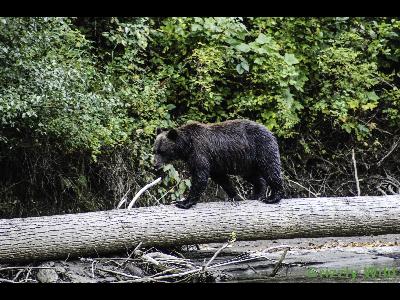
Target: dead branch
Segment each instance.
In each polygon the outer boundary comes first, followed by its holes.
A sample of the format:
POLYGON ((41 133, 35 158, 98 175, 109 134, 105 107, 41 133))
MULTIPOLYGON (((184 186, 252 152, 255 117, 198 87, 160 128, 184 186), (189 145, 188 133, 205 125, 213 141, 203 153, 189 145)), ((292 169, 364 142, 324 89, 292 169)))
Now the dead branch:
POLYGON ((141 277, 128 274, 121 272, 110 270, 109 269, 97 268, 97 270, 102 271, 104 272, 118 275, 130 278, 134 278, 135 279, 141 278, 141 277))
POLYGON ((274 277, 277 273, 280 268, 285 257, 287 252, 289 251, 289 248, 286 248, 283 253, 281 257, 275 266, 271 274, 270 273, 270 277, 274 277))
POLYGON ((54 269, 54 267, 34 267, 25 266, 21 267, 8 267, 0 268, 0 271, 10 270, 21 269, 25 269, 23 270, 30 269, 54 269))
POLYGON ((354 169, 354 173, 356 184, 357 190, 357 194, 359 197, 361 193, 360 190, 359 180, 358 178, 357 167, 356 163, 355 154, 354 147, 352 150, 352 157, 354 169))
POLYGON ((306 190, 315 197, 319 197, 317 196, 319 195, 313 192, 309 189, 305 187, 299 183, 290 179, 286 177, 285 179, 288 181, 293 183, 297 185, 306 190))
POLYGON ((129 205, 128 204, 128 209, 131 209, 135 203, 138 198, 148 189, 153 186, 157 184, 161 181, 161 177, 158 178, 152 182, 143 187, 134 197, 131 201, 129 205))
POLYGON ((17 283, 15 281, 6 279, 0 278, 0 282, 11 283, 17 283))
POLYGON ((400 142, 400 138, 398 138, 396 142, 391 146, 391 148, 387 154, 379 160, 376 164, 378 167, 381 166, 381 165, 386 158, 396 149, 400 142))
POLYGON ((205 272, 207 268, 211 263, 219 254, 222 251, 226 248, 234 243, 236 239, 234 238, 232 239, 226 243, 216 251, 210 260, 203 266, 202 271, 203 272, 205 272))

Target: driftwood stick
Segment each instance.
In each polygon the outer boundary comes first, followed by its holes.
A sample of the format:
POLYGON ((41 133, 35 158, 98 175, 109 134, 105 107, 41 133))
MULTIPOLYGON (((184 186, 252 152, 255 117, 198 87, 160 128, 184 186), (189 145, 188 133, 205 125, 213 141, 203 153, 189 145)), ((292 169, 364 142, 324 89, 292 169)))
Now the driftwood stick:
POLYGON ((54 269, 54 267, 34 267, 26 266, 23 266, 19 267, 8 267, 0 268, 0 271, 12 270, 27 269, 54 269))
POLYGON ((123 203, 124 204, 127 200, 127 195, 128 195, 130 191, 130 187, 126 193, 125 193, 116 207, 117 209, 121 207, 123 203))
POLYGON ((16 282, 15 281, 6 279, 0 278, 0 282, 9 283, 18 283, 16 282))
POLYGON ((205 272, 207 268, 214 260, 219 254, 221 252, 230 245, 234 243, 235 239, 232 239, 226 243, 216 251, 209 261, 202 267, 202 272, 205 272))
POLYGON ((97 268, 97 270, 104 272, 113 274, 122 276, 135 279, 141 278, 141 277, 128 274, 121 272, 111 270, 102 268, 97 268))
POLYGON ((271 274, 270 273, 270 277, 274 277, 277 273, 280 268, 283 261, 285 257, 287 252, 288 252, 289 248, 286 248, 282 254, 279 260, 275 266, 271 274))
MULTIPOLYGON (((244 259, 239 258, 212 265, 210 265, 212 261, 216 258, 221 251, 233 243, 236 239, 232 239, 217 250, 207 264, 201 267, 198 267, 194 269, 172 274, 161 275, 162 273, 156 274, 160 276, 154 275, 150 277, 155 280, 167 279, 183 277, 196 274, 202 274, 207 269, 212 269, 216 270, 223 266, 239 264, 245 262, 253 261, 261 259, 272 260, 263 256, 267 253, 285 249, 283 254, 278 262, 275 267, 274 272, 277 272, 286 254, 290 247, 282 245, 282 246, 271 247, 266 249, 262 251, 244 259)), ((145 277, 140 279, 132 281, 133 282, 146 281, 149 277, 145 277)))
POLYGON ((153 186, 157 184, 161 181, 161 177, 158 178, 152 182, 143 187, 134 197, 131 201, 129 205, 128 204, 128 209, 131 209, 135 203, 138 198, 148 189, 153 186))
MULTIPOLYGON (((158 178, 152 182, 144 186, 134 197, 131 201, 128 207, 128 209, 132 208, 132 207, 138 198, 148 189, 161 181, 161 177, 158 178)), ((127 201, 126 197, 126 193, 118 204, 116 208, 118 209, 127 201)))
POLYGON ((306 190, 315 197, 319 197, 318 196, 317 194, 313 192, 309 189, 305 187, 299 183, 290 179, 286 177, 285 179, 288 181, 293 183, 297 185, 306 190))
POLYGON ((353 147, 352 152, 352 158, 354 169, 354 174, 356 183, 357 191, 357 195, 359 196, 361 195, 359 182, 357 168, 355 156, 355 152, 353 147))

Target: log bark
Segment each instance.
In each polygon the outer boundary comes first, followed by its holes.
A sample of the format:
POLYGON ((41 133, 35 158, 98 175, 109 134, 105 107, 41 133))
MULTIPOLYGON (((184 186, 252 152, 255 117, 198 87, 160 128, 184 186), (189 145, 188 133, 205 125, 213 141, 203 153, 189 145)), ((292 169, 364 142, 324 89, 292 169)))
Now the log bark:
POLYGON ((248 240, 309 237, 375 235, 379 234, 400 233, 400 195, 374 196, 333 198, 307 198, 285 199, 276 204, 267 204, 257 201, 243 201, 233 204, 229 202, 216 202, 200 203, 188 210, 179 209, 172 205, 166 205, 137 208, 129 210, 117 210, 27 218, 5 219, 0 220, 0 262, 47 259, 100 254, 130 249, 142 242, 142 246, 163 246, 217 242, 226 242, 231 236, 232 232, 236 233, 237 240, 248 240))

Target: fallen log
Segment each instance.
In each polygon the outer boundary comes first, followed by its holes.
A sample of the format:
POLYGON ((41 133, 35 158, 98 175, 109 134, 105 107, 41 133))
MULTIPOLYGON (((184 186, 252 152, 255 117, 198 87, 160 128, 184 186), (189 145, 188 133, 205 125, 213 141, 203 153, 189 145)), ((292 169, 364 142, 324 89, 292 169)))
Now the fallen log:
POLYGON ((380 196, 284 199, 276 204, 266 204, 259 201, 221 202, 200 203, 188 210, 184 210, 171 205, 135 208, 130 210, 117 210, 27 218, 5 219, 0 220, 0 262, 62 258, 123 251, 133 248, 141 242, 143 246, 163 246, 220 242, 225 242, 231 238, 232 232, 235 232, 237 240, 249 240, 308 237, 376 235, 381 234, 400 233, 400 195, 380 196))

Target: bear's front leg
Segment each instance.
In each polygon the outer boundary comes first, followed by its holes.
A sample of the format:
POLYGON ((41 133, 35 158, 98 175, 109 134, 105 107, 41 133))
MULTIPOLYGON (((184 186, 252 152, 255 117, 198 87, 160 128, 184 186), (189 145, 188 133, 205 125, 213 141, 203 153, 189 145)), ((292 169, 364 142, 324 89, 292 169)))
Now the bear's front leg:
POLYGON ((196 204, 205 190, 207 186, 209 175, 209 173, 208 168, 203 167, 205 168, 198 168, 192 171, 191 172, 192 176, 191 177, 191 187, 188 196, 185 200, 179 201, 175 205, 180 208, 187 209, 191 207, 196 204))
POLYGON ((184 199, 183 197, 183 200, 178 201, 175 203, 176 207, 184 209, 187 209, 193 206, 198 202, 196 201, 191 200, 187 199, 184 199))
POLYGON ((278 180, 270 183, 271 189, 272 190, 271 193, 270 197, 266 198, 264 198, 261 200, 262 202, 270 204, 277 203, 282 199, 284 194, 281 182, 282 181, 278 180))

